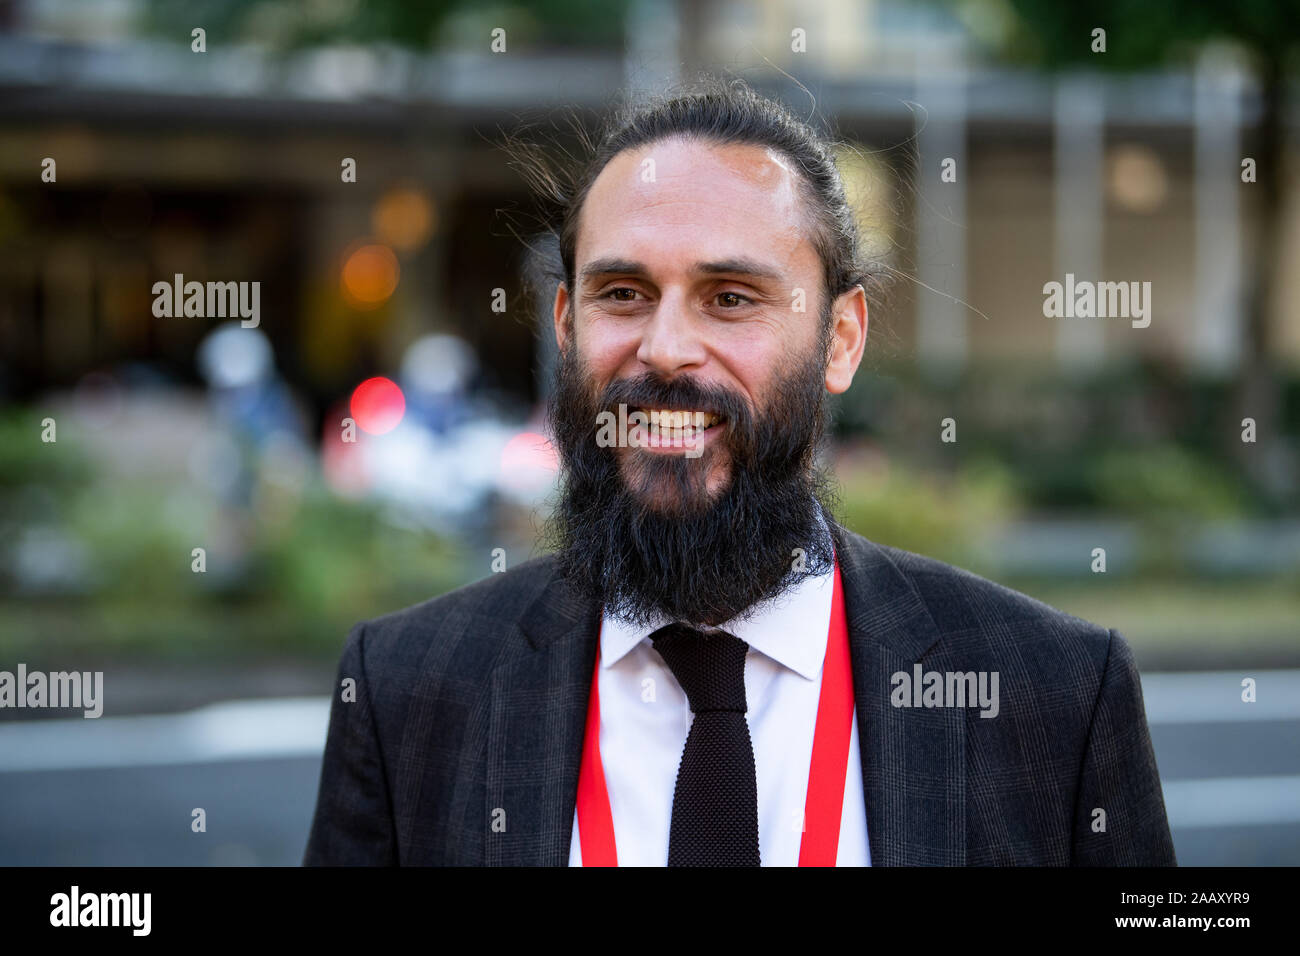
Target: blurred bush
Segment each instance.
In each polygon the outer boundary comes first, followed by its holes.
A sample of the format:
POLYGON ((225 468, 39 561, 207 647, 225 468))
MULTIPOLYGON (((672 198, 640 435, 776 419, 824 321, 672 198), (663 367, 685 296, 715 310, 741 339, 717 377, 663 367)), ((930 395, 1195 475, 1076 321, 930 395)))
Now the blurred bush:
POLYGON ((1188 448, 1167 443, 1141 448, 1122 448, 1104 452, 1086 461, 1082 469, 1091 499, 1107 513, 1162 524, 1196 519, 1241 517, 1249 512, 1249 502, 1242 486, 1219 461, 1197 454, 1188 448))
POLYGON ((1174 515, 1185 519, 1300 515, 1300 485, 1294 474, 1300 451, 1300 377, 1287 380, 1282 418, 1254 444, 1242 443, 1240 417, 1222 380, 1188 378, 1162 366, 1139 363, 1092 377, 1072 379, 1019 364, 973 366, 952 382, 936 383, 906 368, 882 367, 868 370, 842 402, 841 436, 873 440, 925 472, 950 473, 981 458, 993 458, 1012 472, 1022 508, 1039 513, 1105 514, 1110 517, 1156 518, 1174 515), (939 442, 942 420, 954 419, 957 442, 939 442), (1268 458, 1283 467, 1269 467, 1268 458))
POLYGON ((0 420, 0 565, 4 587, 0 597, 0 658, 36 664, 74 654, 85 660, 129 656, 218 658, 225 655, 334 657, 352 623, 443 593, 482 574, 469 566, 459 544, 425 531, 393 525, 376 504, 339 498, 313 478, 292 501, 260 514, 220 500, 207 490, 174 478, 125 479, 95 465, 71 429, 59 431, 57 456, 34 436, 39 417, 30 409, 9 409, 0 420), (205 573, 193 571, 193 548, 205 547, 205 573))
POLYGON ((1018 497, 1016 483, 1010 471, 994 459, 982 458, 949 474, 924 471, 899 459, 892 459, 869 447, 859 447, 839 455, 835 470, 839 483, 840 516, 845 526, 878 542, 962 565, 977 564, 977 545, 982 535, 1014 515, 1018 497))

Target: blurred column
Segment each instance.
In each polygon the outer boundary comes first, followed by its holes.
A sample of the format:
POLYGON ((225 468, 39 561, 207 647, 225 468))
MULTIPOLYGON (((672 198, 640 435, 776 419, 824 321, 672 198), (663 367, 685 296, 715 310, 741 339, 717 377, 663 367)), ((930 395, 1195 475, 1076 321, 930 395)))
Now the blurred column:
MULTIPOLYGON (((861 76, 872 62, 874 33, 867 25, 874 25, 877 12, 874 0, 824 0, 821 6, 817 26, 819 35, 817 42, 821 49, 816 49, 817 61, 826 74, 836 77, 861 76)), ((796 11, 802 8, 798 5, 792 5, 796 11)))
POLYGON ((1242 74, 1237 64, 1224 53, 1211 47, 1198 60, 1195 76, 1195 246, 1196 314, 1189 345, 1191 362, 1203 371, 1225 374, 1233 372, 1241 362, 1243 343, 1241 232, 1239 217, 1239 195, 1242 157, 1240 143, 1242 74))
MULTIPOLYGON (((1055 280, 1064 283, 1066 273, 1072 273, 1077 280, 1102 281, 1103 257, 1105 88, 1102 79, 1094 75, 1073 74, 1057 79, 1054 95, 1054 182, 1055 280)), ((1085 372, 1101 365, 1104 352, 1104 323, 1096 318, 1061 318, 1057 322, 1056 350, 1059 363, 1072 371, 1085 372)))
POLYGON ((923 372, 935 379, 951 378, 966 365, 968 349, 966 290, 966 185, 969 174, 966 158, 967 110, 964 46, 959 40, 940 35, 920 40, 917 51, 915 85, 918 164, 916 172, 917 264, 917 356, 923 372), (941 181, 942 162, 949 157, 956 161, 956 182, 941 181))
POLYGON ((629 91, 634 94, 656 93, 679 82, 681 77, 681 28, 675 0, 633 0, 627 12, 625 59, 625 75, 629 91))

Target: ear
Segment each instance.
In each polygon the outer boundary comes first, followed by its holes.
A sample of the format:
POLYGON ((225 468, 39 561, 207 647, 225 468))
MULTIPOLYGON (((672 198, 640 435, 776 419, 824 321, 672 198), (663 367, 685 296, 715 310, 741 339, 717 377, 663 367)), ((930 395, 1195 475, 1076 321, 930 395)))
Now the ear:
POLYGON ((569 295, 564 282, 560 282, 557 287, 553 307, 553 319, 555 335, 560 352, 564 352, 567 347, 567 340, 568 324, 565 317, 569 307, 569 295))
POLYGON ((825 379, 826 390, 834 394, 839 394, 848 390, 863 357, 868 328, 868 309, 864 288, 856 284, 851 290, 840 295, 836 300, 833 307, 830 352, 825 379))

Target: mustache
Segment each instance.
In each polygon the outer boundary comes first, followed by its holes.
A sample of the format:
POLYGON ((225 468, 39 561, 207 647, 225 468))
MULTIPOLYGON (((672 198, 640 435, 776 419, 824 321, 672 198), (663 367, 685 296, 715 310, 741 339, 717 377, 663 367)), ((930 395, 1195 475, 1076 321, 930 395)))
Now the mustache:
POLYGON ((598 409, 616 413, 620 405, 629 408, 695 410, 719 416, 729 427, 728 443, 735 454, 746 456, 754 452, 758 443, 758 431, 753 410, 745 397, 723 387, 701 383, 691 378, 679 378, 665 381, 651 372, 638 377, 613 381, 602 390, 595 403, 598 409))
POLYGON ((665 381, 649 373, 634 379, 621 379, 610 383, 603 391, 598 402, 612 411, 620 404, 630 407, 684 409, 700 410, 730 419, 736 419, 748 414, 748 406, 742 398, 721 387, 703 385, 692 379, 677 379, 665 381))

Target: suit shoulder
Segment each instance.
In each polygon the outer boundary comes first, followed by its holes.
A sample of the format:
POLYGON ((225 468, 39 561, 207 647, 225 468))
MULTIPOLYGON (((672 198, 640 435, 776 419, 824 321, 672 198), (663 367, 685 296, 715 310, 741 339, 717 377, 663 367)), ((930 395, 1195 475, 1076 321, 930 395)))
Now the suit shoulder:
POLYGON ((877 545, 914 588, 941 633, 950 635, 965 631, 996 632, 1018 640, 1046 640, 1068 645, 1104 662, 1113 635, 1109 628, 1070 614, 1023 593, 964 569, 927 556, 884 545, 877 545))
POLYGON ((555 569, 555 557, 546 555, 528 560, 509 570, 497 573, 416 604, 361 622, 354 631, 364 633, 365 655, 368 661, 381 660, 393 665, 420 665, 434 644, 469 644, 474 657, 487 661, 495 659, 503 644, 515 631, 515 625, 552 579, 555 569))

